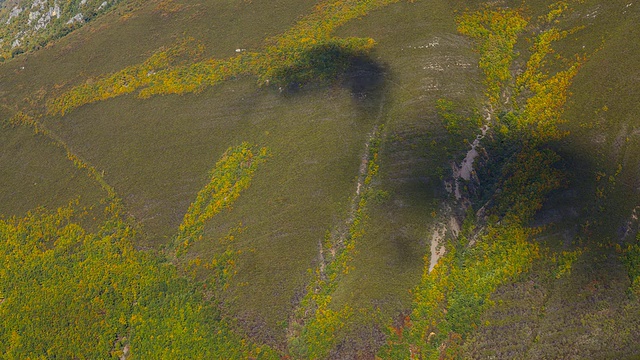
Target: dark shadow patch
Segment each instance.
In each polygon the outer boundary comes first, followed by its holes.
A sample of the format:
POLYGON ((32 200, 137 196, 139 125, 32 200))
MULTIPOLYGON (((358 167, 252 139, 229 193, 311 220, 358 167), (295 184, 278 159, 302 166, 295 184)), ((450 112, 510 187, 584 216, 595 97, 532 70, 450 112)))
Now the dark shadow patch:
POLYGON ((353 56, 350 60, 349 66, 343 75, 342 85, 350 90, 351 94, 358 106, 366 108, 377 108, 382 101, 385 89, 385 80, 386 72, 383 66, 368 56, 353 56))
POLYGON ((349 90, 358 108, 362 110, 377 110, 384 96, 385 84, 385 69, 367 53, 361 50, 350 49, 338 43, 326 43, 312 48, 299 55, 294 65, 276 71, 273 82, 285 96, 293 96, 303 94, 321 88, 332 86, 340 86, 349 90))

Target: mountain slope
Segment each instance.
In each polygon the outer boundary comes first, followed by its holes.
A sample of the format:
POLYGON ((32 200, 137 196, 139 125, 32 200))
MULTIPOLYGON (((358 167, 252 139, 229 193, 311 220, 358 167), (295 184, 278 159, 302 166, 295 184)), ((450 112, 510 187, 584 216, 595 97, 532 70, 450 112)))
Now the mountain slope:
MULTIPOLYGON (((638 355, 640 313, 632 282, 638 262, 635 251, 640 181, 637 105, 640 48, 635 42, 640 14, 637 4, 625 1, 500 1, 482 5, 469 1, 321 1, 316 4, 293 1, 126 1, 48 45, 0 64, 2 137, 0 215, 21 217, 41 204, 54 211, 78 199, 75 212, 85 214, 68 221, 101 239, 112 216, 103 210, 117 205, 128 232, 123 245, 135 247, 131 262, 142 257, 171 270, 167 279, 151 276, 145 290, 162 301, 149 306, 150 313, 177 301, 181 290, 194 295, 186 300, 196 311, 190 313, 193 329, 230 331, 203 346, 199 356, 322 358, 485 358, 632 358, 638 355), (241 144, 256 144, 243 161, 224 163, 241 144), (191 216, 195 216, 200 230, 184 235, 191 216), (244 352, 230 352, 236 340, 248 345, 244 352), (265 147, 264 160, 256 149, 265 147)), ((111 356, 152 356, 171 358, 151 338, 134 338, 141 325, 132 320, 119 325, 111 356)), ((41 211, 22 220, 6 220, 3 241, 13 238, 12 221, 31 222, 41 211)), ((0 342, 20 349, 9 327, 0 342)), ((0 308, 6 303, 12 282, 0 289, 0 308)), ((10 21, 26 21, 33 6, 10 21)), ((1 273, 4 281, 14 273, 8 268, 1 273)), ((185 335, 175 349, 193 340, 185 335)), ((53 239, 36 246, 56 246, 53 239)), ((17 5, 4 2, 7 13, 17 5)))

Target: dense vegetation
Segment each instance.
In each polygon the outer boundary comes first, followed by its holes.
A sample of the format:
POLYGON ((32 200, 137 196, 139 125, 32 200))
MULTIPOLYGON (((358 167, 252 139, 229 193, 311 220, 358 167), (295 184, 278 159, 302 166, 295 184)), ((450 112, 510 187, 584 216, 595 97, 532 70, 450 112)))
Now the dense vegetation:
MULTIPOLYGON (((11 359, 32 358, 118 358, 126 354, 128 358, 245 358, 263 353, 267 355, 268 350, 246 342, 233 332, 209 299, 223 288, 207 288, 207 284, 223 285, 225 281, 211 281, 202 285, 180 275, 176 267, 157 255, 133 249, 135 231, 123 221, 117 205, 107 207, 108 219, 96 232, 89 232, 80 224, 83 214, 72 204, 53 213, 41 209, 35 210, 24 217, 0 221, 1 251, 0 285, 2 326, 0 332, 3 358, 11 359)), ((230 271, 226 262, 214 257, 212 264, 222 263, 221 276, 230 271)))

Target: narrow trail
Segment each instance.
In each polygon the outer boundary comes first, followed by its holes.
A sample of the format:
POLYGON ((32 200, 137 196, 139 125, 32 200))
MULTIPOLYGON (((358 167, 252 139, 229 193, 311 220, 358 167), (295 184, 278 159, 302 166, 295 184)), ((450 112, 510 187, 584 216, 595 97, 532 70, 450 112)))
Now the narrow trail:
POLYGON ((324 246, 322 240, 318 240, 319 252, 319 265, 320 275, 324 280, 326 277, 325 272, 325 268, 328 262, 333 260, 336 256, 337 250, 342 248, 345 240, 349 233, 349 229, 354 221, 361 196, 365 188, 365 180, 367 173, 367 167, 370 160, 370 153, 369 151, 370 145, 375 136, 376 131, 378 127, 376 125, 368 135, 365 145, 363 155, 360 157, 361 161, 357 178, 355 194, 351 199, 350 206, 346 221, 338 226, 331 234, 329 240, 332 245, 330 251, 330 256, 328 261, 324 253, 324 246))
MULTIPOLYGON (((349 233, 349 229, 354 222, 360 200, 362 195, 366 189, 365 178, 366 180, 368 169, 368 165, 370 161, 370 147, 380 126, 379 122, 382 117, 384 106, 384 98, 382 98, 376 119, 376 123, 367 136, 363 151, 360 157, 360 164, 356 183, 355 194, 351 197, 350 206, 346 220, 333 231, 329 240, 332 245, 330 252, 330 261, 336 256, 337 250, 341 249, 349 233)), ((319 242, 319 264, 320 274, 324 279, 325 275, 324 270, 327 264, 327 258, 324 253, 324 247, 321 239, 319 242)))
MULTIPOLYGON (((362 154, 360 157, 360 164, 358 170, 357 180, 355 186, 355 191, 351 197, 350 202, 349 209, 346 215, 346 219, 342 221, 328 234, 326 238, 318 240, 318 264, 315 273, 318 278, 324 282, 328 280, 326 273, 326 267, 333 263, 345 246, 345 242, 348 238, 351 228, 356 220, 356 218, 363 195, 372 185, 366 182, 369 172, 369 164, 371 160, 371 147, 374 140, 380 136, 380 131, 382 127, 381 120, 383 116, 384 102, 384 96, 381 100, 379 109, 374 126, 367 136, 362 154)), ((311 317, 315 316, 315 308, 307 306, 305 309, 298 303, 295 310, 291 315, 289 319, 286 333, 287 341, 299 336, 307 320, 311 317)), ((311 283, 318 282, 312 279, 311 283)), ((315 289, 317 292, 321 289, 315 289)))
POLYGON ((33 116, 21 111, 17 111, 9 122, 15 126, 20 126, 29 127, 33 130, 35 134, 41 134, 50 140, 53 145, 60 148, 66 152, 67 159, 73 162, 74 166, 81 170, 85 170, 90 178, 97 182, 101 189, 105 191, 109 198, 117 199, 117 195, 114 188, 104 180, 104 170, 100 171, 90 163, 73 152, 72 148, 59 136, 50 130, 45 124, 38 120, 39 115, 33 116))

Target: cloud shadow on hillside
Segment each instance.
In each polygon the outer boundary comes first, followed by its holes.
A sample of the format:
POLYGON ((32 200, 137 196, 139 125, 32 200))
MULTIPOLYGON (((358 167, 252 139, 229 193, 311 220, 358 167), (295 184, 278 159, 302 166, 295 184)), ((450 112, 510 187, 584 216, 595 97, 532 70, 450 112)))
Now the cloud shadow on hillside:
POLYGON ((276 81, 282 93, 286 96, 294 96, 304 94, 315 90, 337 85, 349 90, 354 101, 359 110, 368 111, 379 108, 385 89, 385 68, 368 54, 363 52, 346 48, 339 45, 330 43, 315 47, 300 55, 297 62, 292 66, 284 68, 277 73, 278 81, 276 81))

